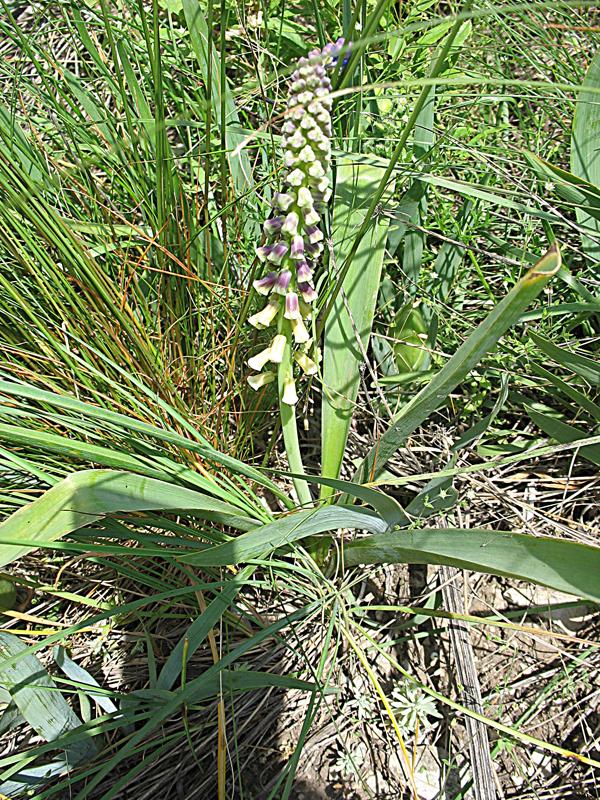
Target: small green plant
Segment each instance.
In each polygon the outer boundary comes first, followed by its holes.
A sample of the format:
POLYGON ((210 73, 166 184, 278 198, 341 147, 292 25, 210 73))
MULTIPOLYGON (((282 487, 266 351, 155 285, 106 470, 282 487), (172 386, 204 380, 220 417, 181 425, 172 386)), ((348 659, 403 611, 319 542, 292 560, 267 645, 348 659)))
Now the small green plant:
POLYGON ((389 700, 402 734, 414 734, 418 731, 425 733, 431 728, 435 719, 440 719, 442 715, 440 714, 432 697, 424 693, 419 686, 405 679, 398 682, 390 693, 389 700))

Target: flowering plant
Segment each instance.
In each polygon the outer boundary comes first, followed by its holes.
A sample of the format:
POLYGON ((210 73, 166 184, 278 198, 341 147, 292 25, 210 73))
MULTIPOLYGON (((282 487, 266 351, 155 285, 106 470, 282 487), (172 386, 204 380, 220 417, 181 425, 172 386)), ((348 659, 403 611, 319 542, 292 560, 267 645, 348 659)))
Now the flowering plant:
POLYGON ((276 327, 277 331, 269 346, 248 360, 248 365, 256 372, 248 378, 249 385, 255 390, 273 381, 276 375, 266 365, 279 364, 282 403, 292 406, 298 401, 294 376, 294 361, 304 375, 314 375, 318 370, 319 350, 306 325, 312 318, 312 307, 317 297, 314 274, 324 248, 321 212, 331 196, 330 180, 331 156, 331 82, 326 70, 336 64, 342 50, 346 49, 343 38, 318 50, 312 50, 306 58, 301 58, 292 76, 282 137, 284 170, 281 190, 274 195, 271 211, 263 226, 266 242, 256 249, 257 258, 269 267, 268 271, 252 284, 258 293, 268 298, 268 303, 260 311, 249 318, 249 323, 258 329, 276 327))

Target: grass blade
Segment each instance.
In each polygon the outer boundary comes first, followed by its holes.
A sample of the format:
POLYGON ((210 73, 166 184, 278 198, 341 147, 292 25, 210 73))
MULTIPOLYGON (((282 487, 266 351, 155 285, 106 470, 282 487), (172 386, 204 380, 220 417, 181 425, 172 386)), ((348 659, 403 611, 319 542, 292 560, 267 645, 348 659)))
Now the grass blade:
MULTIPOLYGON (((360 369, 369 343, 383 263, 389 221, 383 218, 375 218, 372 226, 360 242, 326 323, 324 334, 322 422, 322 473, 324 477, 338 478, 360 382, 360 369)), ((344 262, 353 245, 354 238, 364 223, 373 192, 377 190, 384 175, 384 169, 354 163, 347 158, 337 172, 335 212, 333 227, 334 252, 339 265, 344 262)), ((322 486, 321 497, 331 496, 331 487, 322 486)), ((392 191, 392 186, 386 188, 386 196, 392 191)))
MULTIPOLYGON (((598 51, 591 62, 580 92, 573 124, 571 144, 571 172, 596 187, 600 187, 600 104, 597 92, 600 88, 600 51, 598 51)), ((577 209, 577 219, 582 226, 595 232, 595 238, 583 237, 582 242, 584 251, 594 261, 600 260, 600 220, 586 209, 577 209)))
POLYGON ((597 578, 600 573, 600 548, 565 540, 484 529, 423 529, 416 531, 404 531, 366 537, 347 544, 344 551, 344 561, 347 566, 386 563, 441 564, 519 579, 526 580, 600 603, 600 585, 597 578))
MULTIPOLYGON (((579 428, 561 421, 551 416, 538 411, 526 405, 525 407, 527 412, 535 424, 545 433, 553 439, 561 443, 570 443, 587 438, 588 434, 587 432, 579 428)), ((599 466, 600 466, 600 446, 587 445, 582 447, 577 451, 580 456, 599 466)))
POLYGON ((461 346, 447 363, 417 395, 403 407, 386 432, 373 447, 356 472, 355 482, 365 483, 376 478, 387 462, 406 439, 430 414, 444 403, 449 394, 469 373, 485 354, 491 350, 506 331, 519 320, 521 314, 560 268, 560 253, 557 245, 553 244, 545 255, 515 286, 461 346))

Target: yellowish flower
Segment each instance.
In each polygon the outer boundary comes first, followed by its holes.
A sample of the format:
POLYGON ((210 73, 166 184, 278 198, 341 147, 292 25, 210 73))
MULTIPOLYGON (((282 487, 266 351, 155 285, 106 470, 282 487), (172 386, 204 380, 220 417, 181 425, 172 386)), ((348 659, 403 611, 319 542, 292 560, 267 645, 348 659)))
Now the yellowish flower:
POLYGON ((301 318, 297 318, 290 321, 295 341, 298 344, 302 344, 308 342, 310 338, 310 336, 301 318))
POLYGON ((316 374, 318 370, 317 364, 305 353, 298 352, 294 354, 294 358, 296 362, 302 370, 304 374, 308 376, 316 374))
POLYGON ((275 375, 271 372, 264 372, 257 374, 248 376, 247 381, 250 386, 255 392, 264 386, 274 381, 275 375))
POLYGON ((259 312, 251 316, 248 320, 249 324, 258 329, 262 329, 271 325, 279 310, 279 302, 276 298, 272 298, 266 306, 259 312))
POLYGON ((291 406, 295 405, 298 401, 298 397, 296 392, 295 381, 291 375, 284 380, 284 386, 282 396, 282 402, 286 404, 291 406))

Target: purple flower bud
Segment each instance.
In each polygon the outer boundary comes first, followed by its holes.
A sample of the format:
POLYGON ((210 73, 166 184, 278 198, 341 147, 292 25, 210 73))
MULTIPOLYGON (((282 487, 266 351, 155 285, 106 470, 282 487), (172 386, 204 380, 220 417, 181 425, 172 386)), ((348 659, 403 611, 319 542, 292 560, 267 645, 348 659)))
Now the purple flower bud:
POLYGON ((311 281, 313 276, 311 269, 306 261, 300 261, 297 265, 297 278, 299 282, 307 282, 311 281))
POLYGON ((297 319, 301 318, 298 295, 294 292, 288 292, 285 299, 285 306, 284 317, 291 320, 297 319))
POLYGON ((273 249, 273 245, 266 245, 257 247, 255 252, 258 257, 260 261, 264 262, 268 258, 271 253, 273 249))
POLYGON ((263 228, 266 235, 273 236, 278 233, 281 229, 283 222, 283 217, 277 216, 266 220, 263 224, 263 228))
POLYGON ((308 282, 298 283, 298 288, 302 295, 303 300, 307 303, 312 303, 318 296, 316 291, 308 282))
POLYGON ((313 259, 317 258, 320 253, 322 252, 323 248, 322 244, 318 243, 312 243, 308 242, 305 246, 306 253, 309 257, 313 259))
POLYGON ((275 206, 282 211, 286 211, 293 202, 294 198, 290 195, 285 193, 275 193, 273 200, 275 206))
POLYGON ((283 271, 277 276, 273 290, 274 292, 285 296, 291 281, 292 275, 290 270, 283 271))
POLYGON ((310 244, 315 244, 323 240, 323 234, 321 230, 315 226, 310 226, 305 228, 305 233, 308 237, 310 244))
POLYGON ((273 287, 277 279, 277 273, 273 272, 269 272, 263 277, 253 282, 253 285, 256 291, 264 295, 268 295, 270 291, 273 287))
POLYGON ((304 238, 300 235, 295 235, 292 240, 291 247, 290 255, 292 259, 296 260, 304 258, 304 238))
POLYGON ((267 259, 273 263, 280 264, 282 260, 288 251, 288 247, 284 242, 279 242, 273 246, 271 252, 267 255, 267 259))

